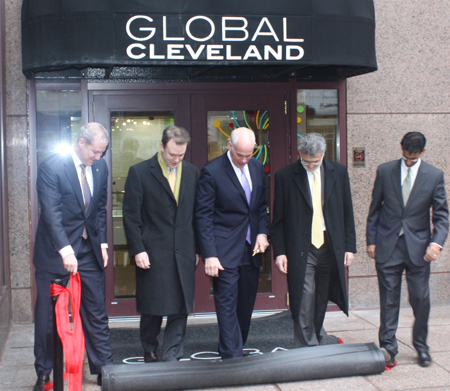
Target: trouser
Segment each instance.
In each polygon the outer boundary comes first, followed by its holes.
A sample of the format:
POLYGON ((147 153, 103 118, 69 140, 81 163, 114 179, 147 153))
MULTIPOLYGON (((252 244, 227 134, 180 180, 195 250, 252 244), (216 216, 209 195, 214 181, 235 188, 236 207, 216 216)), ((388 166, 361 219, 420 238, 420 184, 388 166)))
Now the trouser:
MULTIPOLYGON (((184 353, 184 340, 186 332, 187 318, 188 314, 177 314, 173 315, 168 315, 164 333, 162 351, 162 361, 176 361, 183 357, 184 353)), ((157 338, 160 332, 163 316, 147 314, 142 314, 140 322, 140 334, 141 344, 145 352, 155 352, 159 344, 157 338)))
POLYGON ((257 293, 260 269, 254 265, 252 258, 252 250, 250 245, 246 243, 240 266, 233 268, 227 268, 223 271, 219 271, 219 277, 213 278, 214 298, 219 328, 219 353, 223 359, 235 358, 243 356, 243 346, 247 339, 250 328, 251 318, 257 293))
POLYGON ((294 343, 296 348, 307 346, 318 346, 321 338, 320 334, 323 324, 327 308, 328 300, 330 275, 338 269, 326 234, 325 237, 325 243, 318 249, 311 244, 308 255, 304 283, 302 288, 302 294, 298 318, 294 318, 294 343))
POLYGON ((427 344, 428 324, 430 309, 430 291, 429 287, 430 269, 430 263, 425 261, 419 266, 412 263, 409 257, 404 235, 399 237, 395 248, 390 258, 384 263, 376 263, 378 277, 380 297, 380 320, 379 339, 380 347, 384 348, 393 356, 397 355, 398 351, 398 343, 396 337, 400 307, 402 277, 403 271, 406 271, 406 277, 408 289, 409 302, 413 310, 415 320, 413 328, 413 345, 418 352, 424 352, 428 353, 429 348, 427 344))
MULTIPOLYGON (((81 303, 80 310, 90 371, 93 374, 101 374, 101 366, 112 364, 112 353, 110 343, 110 334, 105 303, 105 272, 100 268, 89 240, 83 240, 82 247, 77 258, 78 262, 78 270, 81 281, 81 303)), ((52 280, 61 279, 66 282, 70 279, 68 275, 60 275, 44 271, 36 268, 35 275, 38 294, 35 307, 35 345, 34 349, 35 359, 35 367, 37 374, 50 374, 53 368, 52 352, 53 346, 53 308, 50 293, 50 285, 52 280)))

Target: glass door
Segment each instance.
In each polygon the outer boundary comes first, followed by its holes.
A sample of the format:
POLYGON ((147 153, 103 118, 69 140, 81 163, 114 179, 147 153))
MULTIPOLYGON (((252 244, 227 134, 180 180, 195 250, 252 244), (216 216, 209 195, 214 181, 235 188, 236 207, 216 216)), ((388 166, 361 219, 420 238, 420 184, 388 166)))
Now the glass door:
MULTIPOLYGON (((152 157, 159 151, 162 132, 166 127, 175 123, 185 127, 189 132, 189 96, 184 94, 132 93, 125 91, 100 92, 90 91, 90 98, 95 108, 95 116, 89 119, 104 124, 110 132, 110 143, 105 158, 109 166, 108 205, 108 228, 109 264, 106 270, 107 286, 107 310, 109 316, 127 316, 136 315, 135 294, 135 266, 134 259, 129 257, 127 244, 123 226, 122 205, 125 185, 129 168, 133 165, 152 157)), ((186 155, 186 159, 190 158, 189 150, 186 155)))
POLYGON ((153 111, 149 110, 144 112, 124 111, 111 111, 110 115, 111 123, 111 139, 110 143, 111 151, 112 202, 113 237, 114 295, 115 299, 134 298, 136 289, 135 278, 135 264, 134 259, 129 257, 128 248, 123 225, 122 205, 125 185, 129 169, 133 165, 152 157, 160 150, 161 134, 166 127, 174 124, 174 111, 153 111))
MULTIPOLYGON (((214 94, 198 95, 192 97, 193 107, 192 117, 193 121, 194 140, 203 140, 199 143, 193 144, 193 155, 196 165, 200 167, 228 150, 228 143, 232 130, 241 127, 246 127, 254 131, 257 143, 253 155, 263 163, 266 177, 268 204, 271 205, 273 190, 273 175, 277 170, 285 165, 289 158, 289 153, 286 147, 286 135, 289 131, 286 127, 288 121, 284 109, 285 96, 284 92, 262 93, 243 91, 232 91, 218 91, 214 94)), ((275 266, 270 248, 264 255, 258 289, 258 293, 255 310, 287 308, 286 294, 287 289, 285 276, 281 276, 275 266)), ((195 310, 199 312, 199 308, 204 312, 214 311, 211 279, 205 275, 203 265, 197 269, 195 310)), ((270 215, 270 206, 266 212, 270 215)))
MULTIPOLYGON (((89 98, 92 103, 93 111, 89 119, 107 125, 111 135, 110 145, 105 156, 110 172, 108 199, 108 238, 110 263, 107 269, 107 307, 109 316, 119 316, 136 315, 134 260, 129 258, 122 220, 122 203, 125 181, 130 166, 153 156, 158 151, 162 129, 173 123, 184 127, 190 132, 192 141, 184 158, 200 169, 210 160, 226 152, 230 131, 244 125, 255 132, 257 144, 253 155, 265 165, 269 206, 273 197, 274 173, 289 163, 290 132, 287 112, 289 92, 280 90, 276 91, 265 87, 263 92, 243 86, 232 88, 224 84, 223 88, 198 89, 193 88, 188 92, 169 88, 163 89, 109 91, 93 90, 89 92, 89 98)), ((255 310, 284 309, 288 307, 286 277, 276 270, 270 247, 264 258, 255 310)), ((196 274, 195 313, 215 312, 210 279, 204 274, 204 266, 200 262, 196 274)))

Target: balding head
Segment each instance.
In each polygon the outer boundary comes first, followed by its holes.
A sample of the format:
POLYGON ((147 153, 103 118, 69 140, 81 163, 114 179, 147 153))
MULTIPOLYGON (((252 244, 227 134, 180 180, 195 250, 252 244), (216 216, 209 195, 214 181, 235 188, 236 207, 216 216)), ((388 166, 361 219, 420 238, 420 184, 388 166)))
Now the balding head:
POLYGON ((231 134, 231 139, 228 144, 228 148, 230 152, 232 162, 235 166, 239 168, 243 168, 250 160, 252 156, 256 142, 255 141, 255 136, 253 131, 244 127, 234 129, 231 134))

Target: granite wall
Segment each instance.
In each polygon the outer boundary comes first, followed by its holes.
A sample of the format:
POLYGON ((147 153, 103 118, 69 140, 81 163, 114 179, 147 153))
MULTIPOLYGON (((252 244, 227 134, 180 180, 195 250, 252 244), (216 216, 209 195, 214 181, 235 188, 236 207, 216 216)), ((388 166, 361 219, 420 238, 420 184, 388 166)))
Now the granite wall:
MULTIPOLYGON (((423 159, 444 171, 446 175, 446 191, 450 193, 450 60, 450 30, 447 23, 450 18, 450 5, 446 0, 426 1, 409 0, 405 1, 375 0, 377 28, 376 32, 378 72, 349 79, 347 84, 348 112, 348 161, 356 216, 358 249, 356 260, 350 271, 350 299, 352 308, 362 308, 379 307, 378 290, 374 261, 366 256, 365 226, 376 169, 379 164, 401 157, 400 140, 407 131, 422 131, 427 138, 427 149, 423 159), (352 149, 361 146, 366 149, 366 167, 352 167, 352 149)), ((450 252, 447 245, 438 261, 432 264, 431 286, 432 304, 448 304, 450 293, 450 252)), ((407 304, 407 293, 403 292, 403 303, 407 304)))
POLYGON ((7 0, 5 4, 6 50, 6 146, 9 210, 9 222, 11 293, 13 316, 13 322, 33 322, 32 301, 32 270, 30 252, 30 224, 29 201, 29 142, 27 96, 27 81, 21 70, 21 14, 22 0, 7 0))

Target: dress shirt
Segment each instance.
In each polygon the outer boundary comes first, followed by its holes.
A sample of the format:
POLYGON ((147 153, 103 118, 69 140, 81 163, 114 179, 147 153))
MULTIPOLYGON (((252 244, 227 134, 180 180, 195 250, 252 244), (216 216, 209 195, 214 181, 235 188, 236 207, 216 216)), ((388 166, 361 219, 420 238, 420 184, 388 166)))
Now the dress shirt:
MULTIPOLYGON (((243 185, 242 182, 241 176, 242 172, 241 169, 234 165, 230 155, 230 151, 228 151, 227 154, 228 157, 234 170, 241 185, 242 186, 243 185)), ((247 177, 250 187, 251 190, 253 190, 252 186, 252 182, 251 177, 249 171, 248 165, 247 163, 244 167, 244 172, 246 177, 247 177)))
MULTIPOLYGON (((83 191, 83 187, 81 183, 82 168, 81 167, 82 162, 76 153, 72 145, 71 151, 71 155, 77 172, 78 178, 80 185, 83 198, 84 202, 85 198, 83 191)), ((86 165, 86 177, 91 193, 91 197, 93 196, 94 186, 92 168, 92 166, 86 165)), ((71 245, 69 245, 64 247, 58 251, 62 258, 68 255, 75 253, 71 245)), ((102 243, 101 246, 103 248, 108 248, 108 243, 102 243)))
POLYGON ((420 157, 416 164, 415 164, 411 167, 407 167, 404 160, 402 158, 401 167, 401 187, 407 175, 407 172, 408 168, 410 168, 411 176, 411 189, 412 189, 416 179, 418 171, 420 167, 421 161, 420 157))

